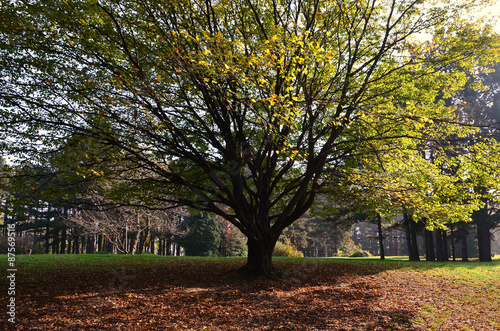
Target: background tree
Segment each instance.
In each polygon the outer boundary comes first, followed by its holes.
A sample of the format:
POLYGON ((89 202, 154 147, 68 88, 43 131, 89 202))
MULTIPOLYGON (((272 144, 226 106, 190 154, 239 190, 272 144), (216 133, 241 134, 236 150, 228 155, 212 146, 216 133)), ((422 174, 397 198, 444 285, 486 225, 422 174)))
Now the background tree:
POLYGON ((480 72, 477 77, 471 77, 468 81, 465 89, 455 95, 451 102, 460 103, 458 111, 465 120, 482 128, 470 138, 480 142, 466 151, 463 159, 468 171, 472 173, 476 192, 482 196, 483 207, 473 214, 473 219, 476 224, 479 250, 479 257, 481 261, 491 261, 491 241, 493 229, 500 224, 497 214, 498 193, 496 188, 498 184, 498 172, 496 168, 482 162, 481 158, 486 157, 494 164, 498 164, 499 156, 495 149, 500 137, 500 66, 498 64, 488 71, 480 72))
MULTIPOLYGON (((395 106, 387 97, 403 87, 408 90, 410 79, 433 72, 441 64, 466 58, 472 62, 486 55, 493 40, 488 30, 478 30, 474 23, 466 26, 456 20, 461 10, 473 10, 474 3, 449 3, 445 6, 429 6, 418 1, 243 1, 85 1, 47 1, 15 2, 3 0, 1 4, 0 43, 0 100, 2 146, 21 160, 37 161, 37 157, 57 151, 70 139, 87 142, 94 150, 74 151, 82 162, 77 164, 80 177, 110 176, 129 180, 131 170, 143 169, 147 176, 134 182, 134 190, 119 192, 162 202, 178 203, 220 215, 236 226, 248 239, 248 270, 257 275, 271 276, 273 270, 271 259, 273 248, 281 233, 310 208, 328 176, 338 173, 353 150, 359 151, 357 142, 381 138, 364 134, 367 120, 375 125, 381 116, 372 112, 373 105, 387 104, 387 118, 404 118, 390 129, 396 134, 400 128, 433 117, 438 120, 443 114, 414 103, 412 107, 395 106), (410 50, 421 44, 411 37, 421 32, 438 33, 444 28, 453 44, 446 53, 422 66, 419 58, 410 57, 410 50)), ((412 88, 434 95, 438 88, 423 84, 412 88)), ((452 80, 450 86, 459 86, 462 81, 452 80)))
POLYGON ((183 225, 188 233, 181 241, 181 245, 185 248, 186 255, 191 256, 220 256, 220 249, 222 242, 223 233, 216 215, 206 213, 202 213, 196 216, 191 216, 184 219, 183 225))

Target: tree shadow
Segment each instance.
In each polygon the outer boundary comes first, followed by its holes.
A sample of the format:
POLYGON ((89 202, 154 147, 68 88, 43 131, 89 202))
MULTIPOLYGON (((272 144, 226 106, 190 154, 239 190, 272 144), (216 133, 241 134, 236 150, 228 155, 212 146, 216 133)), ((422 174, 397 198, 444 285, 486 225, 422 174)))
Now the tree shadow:
POLYGON ((235 271, 245 261, 197 263, 178 262, 155 266, 127 265, 108 269, 67 271, 63 269, 51 274, 43 274, 27 288, 22 284, 23 290, 19 296, 18 329, 72 329, 113 330, 124 328, 130 330, 154 329, 235 330, 303 330, 412 329, 410 322, 418 308, 418 304, 405 302, 402 292, 399 300, 390 301, 384 288, 378 280, 372 278, 389 269, 371 264, 333 263, 326 261, 288 260, 276 260, 276 266, 285 272, 282 280, 244 279, 235 271))

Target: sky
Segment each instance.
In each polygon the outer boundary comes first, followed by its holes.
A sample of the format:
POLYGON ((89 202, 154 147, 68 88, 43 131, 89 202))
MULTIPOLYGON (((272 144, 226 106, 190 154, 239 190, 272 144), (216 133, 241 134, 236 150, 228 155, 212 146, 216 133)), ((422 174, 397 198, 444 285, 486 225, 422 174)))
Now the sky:
MULTIPOLYGON (((497 0, 495 5, 492 6, 487 8, 484 12, 484 13, 490 17, 496 16, 500 16, 500 0, 497 0)), ((500 33, 500 21, 497 17, 496 22, 497 21, 495 30, 496 30, 497 33, 500 33)))

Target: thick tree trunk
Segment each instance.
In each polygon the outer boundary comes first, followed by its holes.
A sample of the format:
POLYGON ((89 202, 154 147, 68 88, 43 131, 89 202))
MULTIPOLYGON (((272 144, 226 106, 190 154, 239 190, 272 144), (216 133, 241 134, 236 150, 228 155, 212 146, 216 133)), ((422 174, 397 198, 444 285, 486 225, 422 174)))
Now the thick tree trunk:
POLYGON ((491 245, 491 236, 490 227, 487 222, 477 222, 477 230, 478 246, 479 260, 482 262, 492 262, 491 245))
MULTIPOLYGON (((473 220, 477 227, 478 250, 479 256, 479 260, 482 262, 488 262, 492 261, 491 252, 491 230, 492 226, 489 219, 488 210, 488 201, 483 198, 484 206, 480 209, 474 212, 472 215, 473 220)), ((480 188, 484 191, 484 189, 480 188)))
POLYGON ((404 216, 404 221, 406 237, 409 259, 411 261, 420 261, 418 249, 418 244, 416 238, 416 229, 415 224, 411 218, 411 216, 405 213, 404 216))
POLYGON ((248 254, 247 263, 245 267, 244 266, 244 271, 248 274, 255 277, 270 278, 274 278, 278 276, 274 267, 272 264, 272 256, 275 245, 277 240, 269 239, 265 240, 255 241, 249 239, 247 242, 248 248, 248 254))
POLYGON ((95 237, 93 236, 89 236, 87 237, 86 252, 88 254, 94 254, 95 252, 95 237))
POLYGON ((426 261, 435 261, 436 258, 435 257, 434 242, 432 232, 433 231, 425 230, 426 246, 426 261))

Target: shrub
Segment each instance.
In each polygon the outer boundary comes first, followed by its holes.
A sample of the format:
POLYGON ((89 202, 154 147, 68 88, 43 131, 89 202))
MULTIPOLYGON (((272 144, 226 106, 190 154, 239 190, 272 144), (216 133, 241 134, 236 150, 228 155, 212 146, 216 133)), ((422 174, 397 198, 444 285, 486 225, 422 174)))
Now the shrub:
POLYGON ((360 250, 362 251, 357 251, 350 255, 350 257, 369 257, 370 255, 370 253, 366 251, 360 250))
POLYGON ((288 239, 285 239, 284 242, 279 241, 277 242, 273 252, 273 256, 292 257, 304 257, 303 253, 298 250, 297 249, 288 239))

